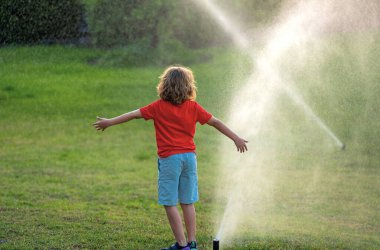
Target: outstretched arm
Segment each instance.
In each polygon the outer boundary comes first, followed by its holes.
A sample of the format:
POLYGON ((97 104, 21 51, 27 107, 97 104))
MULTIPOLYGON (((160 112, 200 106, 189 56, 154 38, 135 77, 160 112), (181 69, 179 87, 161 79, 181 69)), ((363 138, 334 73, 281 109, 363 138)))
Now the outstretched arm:
POLYGON ((218 119, 213 116, 207 123, 209 125, 214 127, 219 131, 232 140, 233 140, 236 146, 238 151, 242 153, 248 150, 246 143, 249 142, 241 138, 231 130, 222 122, 218 119))
POLYGON ((142 118, 142 116, 139 108, 136 110, 132 111, 116 117, 109 119, 105 118, 97 117, 97 121, 92 125, 96 128, 95 129, 104 131, 107 127, 108 127, 122 123, 127 122, 133 119, 137 119, 142 118))

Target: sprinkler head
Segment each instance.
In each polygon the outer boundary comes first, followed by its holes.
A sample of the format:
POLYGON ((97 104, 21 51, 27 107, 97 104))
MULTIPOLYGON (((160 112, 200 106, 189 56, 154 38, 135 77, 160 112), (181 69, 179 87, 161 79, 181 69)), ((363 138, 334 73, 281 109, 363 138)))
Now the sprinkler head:
POLYGON ((344 144, 342 144, 341 149, 344 150, 346 149, 346 145, 344 144))
POLYGON ((219 250, 219 240, 218 239, 214 239, 213 242, 213 250, 219 250))

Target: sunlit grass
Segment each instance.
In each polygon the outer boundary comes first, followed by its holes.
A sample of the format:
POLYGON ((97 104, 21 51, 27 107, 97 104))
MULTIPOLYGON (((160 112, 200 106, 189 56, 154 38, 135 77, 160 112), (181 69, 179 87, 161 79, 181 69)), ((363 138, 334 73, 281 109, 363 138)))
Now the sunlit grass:
MULTIPOLYGON (((58 47, 11 47, 0 49, 0 193, 0 248, 5 249, 149 249, 159 249, 174 242, 163 208, 157 205, 156 182, 157 174, 154 132, 152 123, 141 120, 111 128, 101 134, 90 126, 97 115, 111 117, 145 105, 156 99, 155 87, 163 67, 105 68, 87 63, 89 59, 101 55, 102 51, 98 50, 58 47)), ((373 145, 378 145, 377 131, 378 117, 370 118, 370 114, 379 114, 379 100, 374 93, 366 114, 358 124, 355 131, 349 131, 352 114, 345 115, 347 123, 333 122, 334 128, 348 145, 346 153, 328 149, 310 154, 311 143, 297 149, 303 140, 302 129, 306 120, 298 110, 287 103, 279 112, 289 112, 290 121, 277 120, 273 122, 293 123, 296 133, 282 133, 284 144, 277 147, 288 147, 307 154, 296 157, 285 155, 276 156, 275 160, 283 163, 274 191, 283 194, 266 213, 272 216, 262 218, 264 228, 242 227, 240 236, 229 249, 313 249, 330 248, 353 249, 362 247, 375 249, 379 247, 379 190, 378 153, 361 139, 362 135, 373 145), (303 186, 312 184, 313 178, 319 184, 311 190, 307 200, 298 192, 303 186), (303 169, 305 159, 312 159, 316 172, 314 177, 309 176, 310 169, 303 169), (285 144, 287 135, 296 137, 294 145, 285 144)), ((225 118, 229 98, 238 85, 233 79, 243 79, 250 66, 241 58, 230 53, 218 51, 214 60, 201 64, 191 65, 197 77, 199 102, 218 117, 225 118)), ((197 205, 199 249, 210 249, 215 227, 215 208, 219 206, 214 197, 217 179, 218 149, 222 136, 208 126, 199 126, 197 132, 200 191, 200 201, 197 205)), ((312 101, 313 108, 330 122, 332 113, 322 113, 329 103, 316 100, 317 94, 300 85, 300 91, 312 101)), ((357 92, 345 90, 345 98, 350 98, 357 92)), ((371 82, 379 81, 378 73, 369 76, 371 82)), ((340 79, 338 70, 333 70, 329 74, 340 79)), ((357 114, 359 108, 352 104, 352 112, 357 114)), ((309 142, 318 137, 317 133, 310 137, 309 142)), ((250 148, 249 152, 256 153, 258 149, 250 148)), ((371 86, 376 94, 380 88, 371 86)), ((379 60, 373 59, 377 66, 379 60)))
MULTIPOLYGON (((157 173, 156 164, 156 152, 153 125, 142 120, 111 128, 103 133, 96 132, 91 125, 97 115, 111 117, 143 106, 157 99, 155 87, 163 68, 103 68, 87 64, 87 59, 99 55, 100 51, 59 47, 44 47, 20 48, 1 48, 0 98, 1 110, 1 166, 0 170, 1 202, 0 210, 1 220, 0 239, 7 241, 0 246, 10 249, 17 248, 106 248, 139 249, 169 245, 173 240, 163 209, 157 205, 156 184, 157 173)), ((199 204, 199 240, 206 243, 212 235, 210 224, 212 220, 208 215, 213 189, 206 172, 210 175, 215 157, 211 152, 218 148, 216 144, 206 146, 206 141, 215 141, 216 133, 211 133, 210 128, 202 127, 199 131, 199 147, 201 194, 204 202, 199 204)), ((218 93, 201 93, 211 81, 222 81, 218 73, 224 69, 216 69, 203 76, 199 76, 199 100, 207 108, 213 109, 212 103, 207 103, 208 98, 213 99, 218 93)))

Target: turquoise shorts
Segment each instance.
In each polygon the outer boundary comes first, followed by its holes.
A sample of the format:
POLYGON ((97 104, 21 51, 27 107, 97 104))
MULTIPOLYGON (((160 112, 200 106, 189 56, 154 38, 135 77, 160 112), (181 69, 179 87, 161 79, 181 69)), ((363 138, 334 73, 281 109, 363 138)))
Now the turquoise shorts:
POLYGON ((196 153, 184 153, 172 155, 166 158, 158 158, 158 203, 161 205, 170 206, 174 206, 179 203, 184 204, 191 204, 198 201, 198 187, 197 166, 196 153))

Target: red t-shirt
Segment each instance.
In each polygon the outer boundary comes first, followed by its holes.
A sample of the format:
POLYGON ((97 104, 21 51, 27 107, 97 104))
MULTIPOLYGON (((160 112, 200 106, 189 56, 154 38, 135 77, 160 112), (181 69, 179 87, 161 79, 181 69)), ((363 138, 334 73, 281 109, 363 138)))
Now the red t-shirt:
POLYGON ((160 99, 140 109, 142 116, 145 120, 153 119, 156 133, 156 139, 159 157, 164 158, 174 154, 190 152, 195 152, 196 147, 193 139, 195 134, 196 122, 198 122, 203 125, 209 121, 212 115, 205 110, 201 105, 194 101, 188 100, 179 105, 174 105, 167 101, 160 99))

